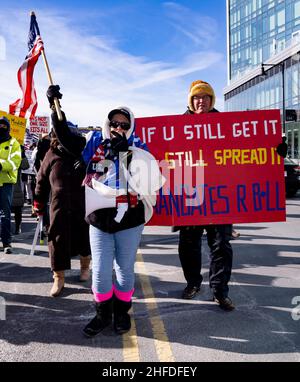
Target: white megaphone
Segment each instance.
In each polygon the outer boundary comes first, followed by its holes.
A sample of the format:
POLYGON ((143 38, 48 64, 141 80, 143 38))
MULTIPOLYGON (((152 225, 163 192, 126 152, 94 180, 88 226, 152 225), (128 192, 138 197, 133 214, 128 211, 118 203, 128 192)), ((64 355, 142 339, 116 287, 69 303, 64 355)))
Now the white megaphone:
POLYGON ((117 208, 117 214, 114 220, 119 223, 122 219, 125 213, 128 209, 128 203, 118 203, 118 206, 116 201, 116 197, 122 195, 126 195, 126 191, 123 189, 114 189, 105 185, 102 183, 92 179, 92 183, 93 189, 85 185, 86 201, 86 216, 96 210, 106 208, 117 208))

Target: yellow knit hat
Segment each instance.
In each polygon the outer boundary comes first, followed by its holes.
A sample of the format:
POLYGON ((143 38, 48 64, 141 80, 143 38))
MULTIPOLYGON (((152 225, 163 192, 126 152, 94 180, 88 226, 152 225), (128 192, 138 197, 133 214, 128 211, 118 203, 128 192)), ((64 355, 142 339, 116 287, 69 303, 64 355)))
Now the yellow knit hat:
POLYGON ((208 83, 201 80, 197 80, 191 83, 189 94, 188 97, 188 103, 189 109, 192 111, 196 111, 194 110, 193 101, 193 96, 194 96, 201 93, 209 95, 211 97, 211 101, 210 110, 212 110, 214 106, 215 102, 215 94, 213 88, 208 83))

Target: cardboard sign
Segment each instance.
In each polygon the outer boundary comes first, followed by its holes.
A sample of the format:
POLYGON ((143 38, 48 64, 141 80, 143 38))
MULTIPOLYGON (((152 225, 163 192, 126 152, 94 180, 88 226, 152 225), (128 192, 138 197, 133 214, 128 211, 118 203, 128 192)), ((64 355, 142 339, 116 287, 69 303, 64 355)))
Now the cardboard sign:
POLYGON ((136 133, 148 146, 150 151, 159 162, 163 174, 167 180, 158 197, 155 212, 150 222, 151 225, 198 225, 276 221, 285 221, 285 192, 283 159, 276 153, 276 147, 282 140, 282 134, 279 110, 216 113, 154 117, 136 119, 136 133))
POLYGON ((23 145, 26 127, 26 119, 24 118, 9 114, 4 111, 0 110, 0 117, 5 116, 10 122, 10 135, 17 139, 20 144, 23 145))
POLYGON ((45 116, 35 116, 34 118, 30 119, 29 128, 29 132, 32 134, 48 134, 50 131, 50 121, 49 117, 45 116))

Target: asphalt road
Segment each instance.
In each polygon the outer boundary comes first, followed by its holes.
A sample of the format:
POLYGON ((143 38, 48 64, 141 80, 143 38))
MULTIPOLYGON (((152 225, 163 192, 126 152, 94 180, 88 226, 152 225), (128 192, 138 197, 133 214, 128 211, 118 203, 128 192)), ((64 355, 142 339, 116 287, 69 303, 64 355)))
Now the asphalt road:
POLYGON ((79 259, 72 260, 72 269, 66 274, 66 285, 61 297, 51 299, 49 292, 52 282, 46 245, 38 247, 34 256, 29 255, 36 221, 29 214, 29 207, 25 208, 25 214, 22 233, 14 238, 14 254, 6 255, 0 252, 0 361, 46 362, 51 361, 137 362, 142 361, 210 362, 255 361, 300 361, 300 192, 297 197, 287 200, 287 222, 238 225, 234 227, 241 233, 240 238, 232 242, 234 253, 234 263, 229 295, 237 306, 233 312, 224 312, 212 301, 208 283, 208 250, 205 236, 203 240, 203 271, 204 281, 199 295, 193 301, 182 300, 180 296, 185 284, 177 253, 178 233, 172 233, 170 227, 149 227, 145 229, 136 264, 136 289, 133 307, 133 328, 128 334, 121 336, 115 335, 110 327, 93 339, 83 337, 81 330, 94 314, 90 283, 79 283, 79 259))

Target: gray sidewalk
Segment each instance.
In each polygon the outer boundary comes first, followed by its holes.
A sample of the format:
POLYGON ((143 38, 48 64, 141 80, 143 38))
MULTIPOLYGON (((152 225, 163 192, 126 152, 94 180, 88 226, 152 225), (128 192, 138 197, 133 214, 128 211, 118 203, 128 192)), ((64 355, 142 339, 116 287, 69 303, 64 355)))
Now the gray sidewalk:
POLYGON ((234 312, 224 312, 213 303, 208 285, 208 250, 205 236, 203 240, 203 272, 204 280, 201 293, 192 301, 179 299, 185 284, 177 253, 178 233, 172 233, 170 227, 149 227, 145 229, 136 264, 136 289, 133 307, 133 327, 128 335, 118 336, 109 328, 94 339, 85 339, 80 331, 94 314, 90 283, 79 283, 79 259, 72 260, 72 270, 67 272, 66 285, 61 297, 51 299, 49 292, 52 282, 46 245, 38 247, 34 256, 29 256, 36 220, 30 217, 29 207, 26 207, 22 233, 15 237, 13 255, 0 254, 0 361, 195 361, 300 361, 300 195, 287 201, 287 223, 275 223, 246 224, 234 226, 241 234, 240 238, 232 242, 234 253, 234 263, 230 289, 230 296, 237 306, 234 312))

